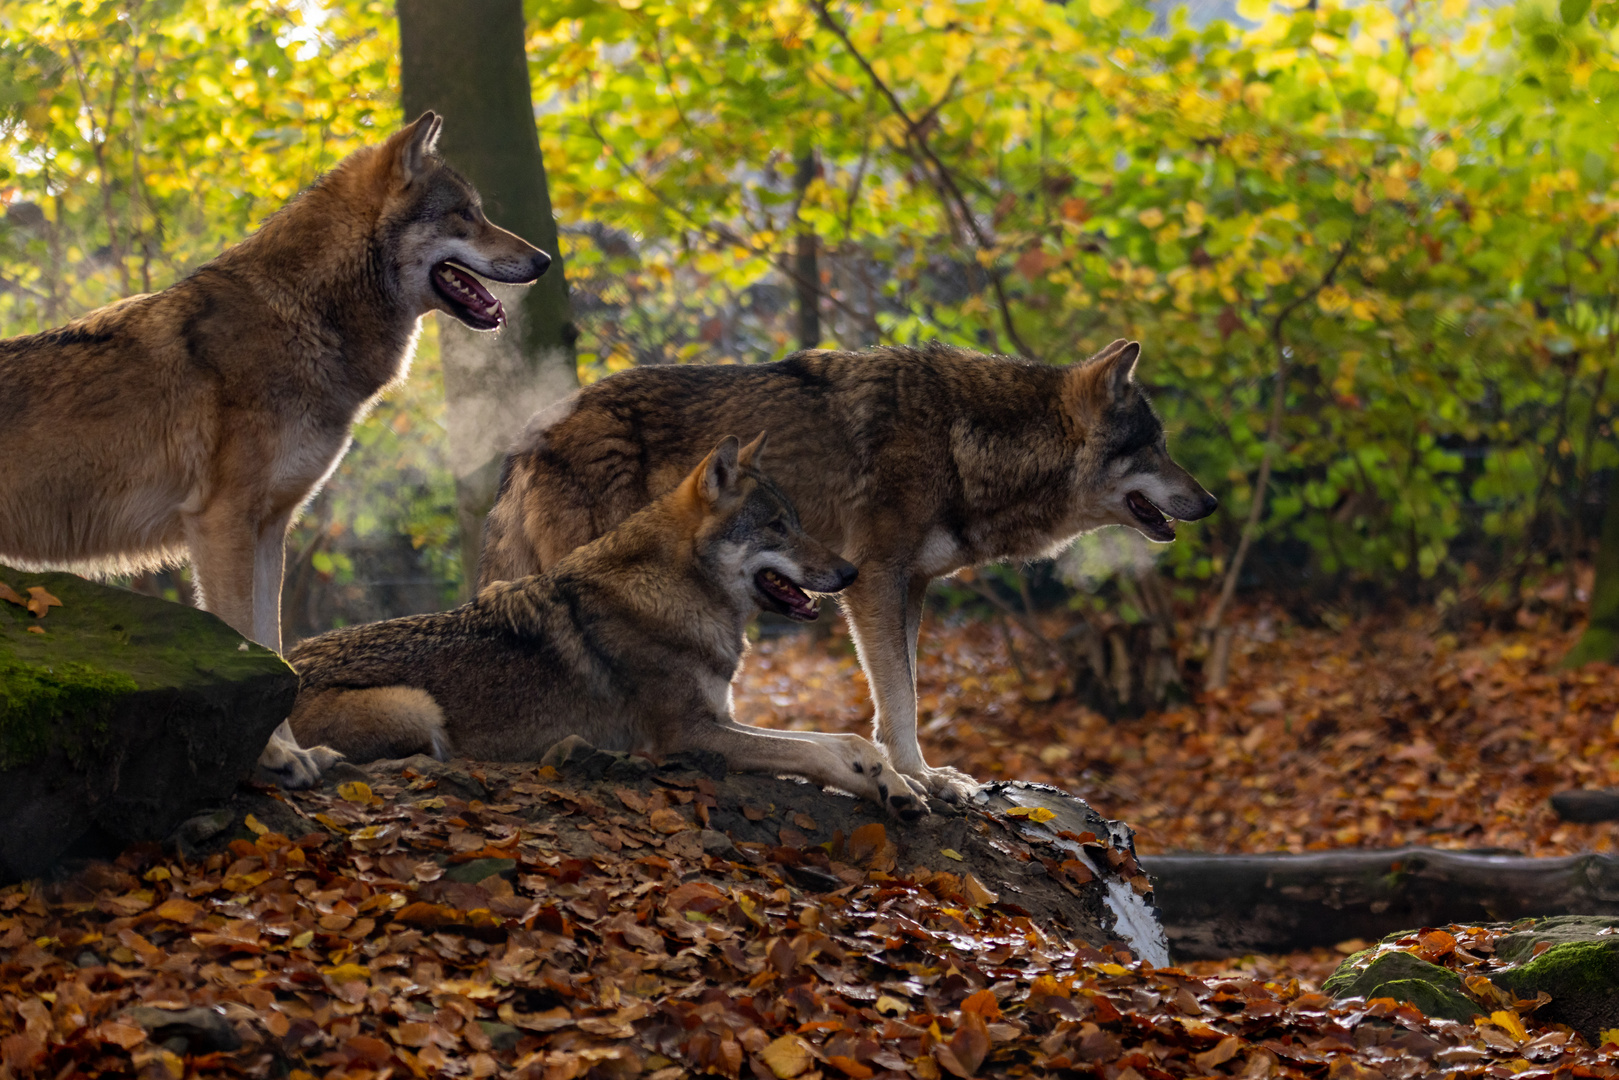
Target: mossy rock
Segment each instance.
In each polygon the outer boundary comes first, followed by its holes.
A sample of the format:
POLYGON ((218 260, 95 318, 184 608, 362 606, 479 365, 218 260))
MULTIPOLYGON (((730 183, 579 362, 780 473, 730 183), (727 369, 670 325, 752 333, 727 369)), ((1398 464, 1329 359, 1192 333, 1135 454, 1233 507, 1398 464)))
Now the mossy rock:
POLYGON ((1619 1028, 1619 917, 1567 916, 1543 919, 1497 941, 1497 958, 1514 962, 1513 966, 1490 975, 1493 982, 1525 998, 1533 998, 1541 990, 1549 994, 1553 1000, 1537 1012, 1537 1018, 1571 1026, 1597 1046, 1601 1031, 1619 1028), (1544 942, 1550 946, 1535 957, 1534 948, 1544 942))
POLYGON ((1454 971, 1425 961, 1404 951, 1388 952, 1370 960, 1372 951, 1368 950, 1347 959, 1323 985, 1323 991, 1338 998, 1355 997, 1365 998, 1388 997, 1414 1005, 1428 1016, 1464 1021, 1483 1012, 1464 992, 1461 978, 1454 971))
POLYGON ((287 716, 296 693, 297 677, 275 653, 251 644, 215 616, 192 608, 59 573, 26 572, 0 566, 0 581, 22 595, 37 585, 62 602, 39 619, 17 604, 0 602, 0 878, 9 880, 41 874, 76 844, 110 846, 162 838, 199 808, 220 803, 252 768, 271 731, 287 716))
MULTIPOLYGON (((1521 998, 1533 999, 1544 990, 1552 1000, 1535 1013, 1538 1020, 1567 1025, 1597 1046, 1604 1030, 1619 1028, 1619 918, 1598 916, 1561 916, 1499 925, 1499 929, 1512 931, 1496 939, 1496 958, 1509 966, 1488 972, 1491 981, 1521 998), (1536 956, 1537 945, 1549 945, 1536 956)), ((1485 1010, 1462 994, 1462 981, 1455 972, 1426 962, 1407 952, 1385 953, 1373 959, 1375 949, 1368 949, 1347 958, 1323 985, 1323 991, 1337 998, 1387 996, 1414 1004, 1429 1015, 1464 1020, 1485 1010), (1459 999, 1469 1011, 1459 1016, 1461 1006, 1454 999, 1459 999)), ((1401 931, 1383 939, 1389 943, 1411 935, 1413 931, 1401 931)))

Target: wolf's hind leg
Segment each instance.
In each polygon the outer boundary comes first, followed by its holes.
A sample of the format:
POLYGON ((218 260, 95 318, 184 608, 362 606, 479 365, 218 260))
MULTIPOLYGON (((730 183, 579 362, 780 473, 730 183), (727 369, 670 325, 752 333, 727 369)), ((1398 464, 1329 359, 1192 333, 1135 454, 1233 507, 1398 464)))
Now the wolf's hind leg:
POLYGON ((360 689, 331 689, 300 695, 288 723, 301 743, 326 745, 356 761, 404 757, 423 752, 443 761, 450 756, 450 741, 446 732, 443 710, 429 693, 416 687, 398 685, 360 689))
POLYGON ((278 783, 289 789, 298 789, 313 786, 332 765, 343 759, 344 755, 327 746, 300 747, 288 721, 283 721, 273 733, 257 762, 258 767, 273 775, 278 783))

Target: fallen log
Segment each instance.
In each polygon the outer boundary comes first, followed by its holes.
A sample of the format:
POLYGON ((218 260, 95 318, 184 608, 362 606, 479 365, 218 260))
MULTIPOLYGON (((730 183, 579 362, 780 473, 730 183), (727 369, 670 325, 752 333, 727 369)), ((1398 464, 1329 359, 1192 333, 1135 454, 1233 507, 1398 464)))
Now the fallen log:
POLYGON ((1336 944, 1351 939, 1376 940, 1391 932, 1412 927, 1507 922, 1530 916, 1619 914, 1619 858, 1594 854, 1549 858, 1411 847, 1392 850, 1346 850, 1293 855, 1166 854, 1140 857, 1141 866, 1152 879, 1172 953, 1179 959, 1224 957, 1247 952, 1282 952, 1336 944))
POLYGON ((1573 790, 1561 792, 1552 796, 1550 801, 1553 809, 1561 820, 1577 823, 1594 823, 1615 820, 1619 820, 1619 790, 1608 789, 1604 790, 1573 790))

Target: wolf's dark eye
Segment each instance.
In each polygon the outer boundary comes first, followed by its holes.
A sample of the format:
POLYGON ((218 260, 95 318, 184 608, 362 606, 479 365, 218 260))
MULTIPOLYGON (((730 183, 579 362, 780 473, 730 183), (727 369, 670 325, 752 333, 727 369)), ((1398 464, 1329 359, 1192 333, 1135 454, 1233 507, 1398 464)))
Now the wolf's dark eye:
POLYGON ((470 207, 464 207, 457 211, 459 217, 469 223, 476 223, 476 212, 470 207))
POLYGON ((787 528, 783 520, 779 518, 773 520, 767 524, 767 528, 780 535, 785 535, 787 532, 787 528))

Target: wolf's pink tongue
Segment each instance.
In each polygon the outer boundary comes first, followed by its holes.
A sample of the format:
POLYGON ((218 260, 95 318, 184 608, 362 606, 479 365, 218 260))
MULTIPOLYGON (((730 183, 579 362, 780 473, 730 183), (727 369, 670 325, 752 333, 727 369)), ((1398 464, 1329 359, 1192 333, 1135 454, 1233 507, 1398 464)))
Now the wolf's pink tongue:
POLYGON ((504 322, 505 318, 502 304, 472 275, 449 263, 441 263, 436 269, 454 294, 460 296, 465 303, 491 318, 504 322))

